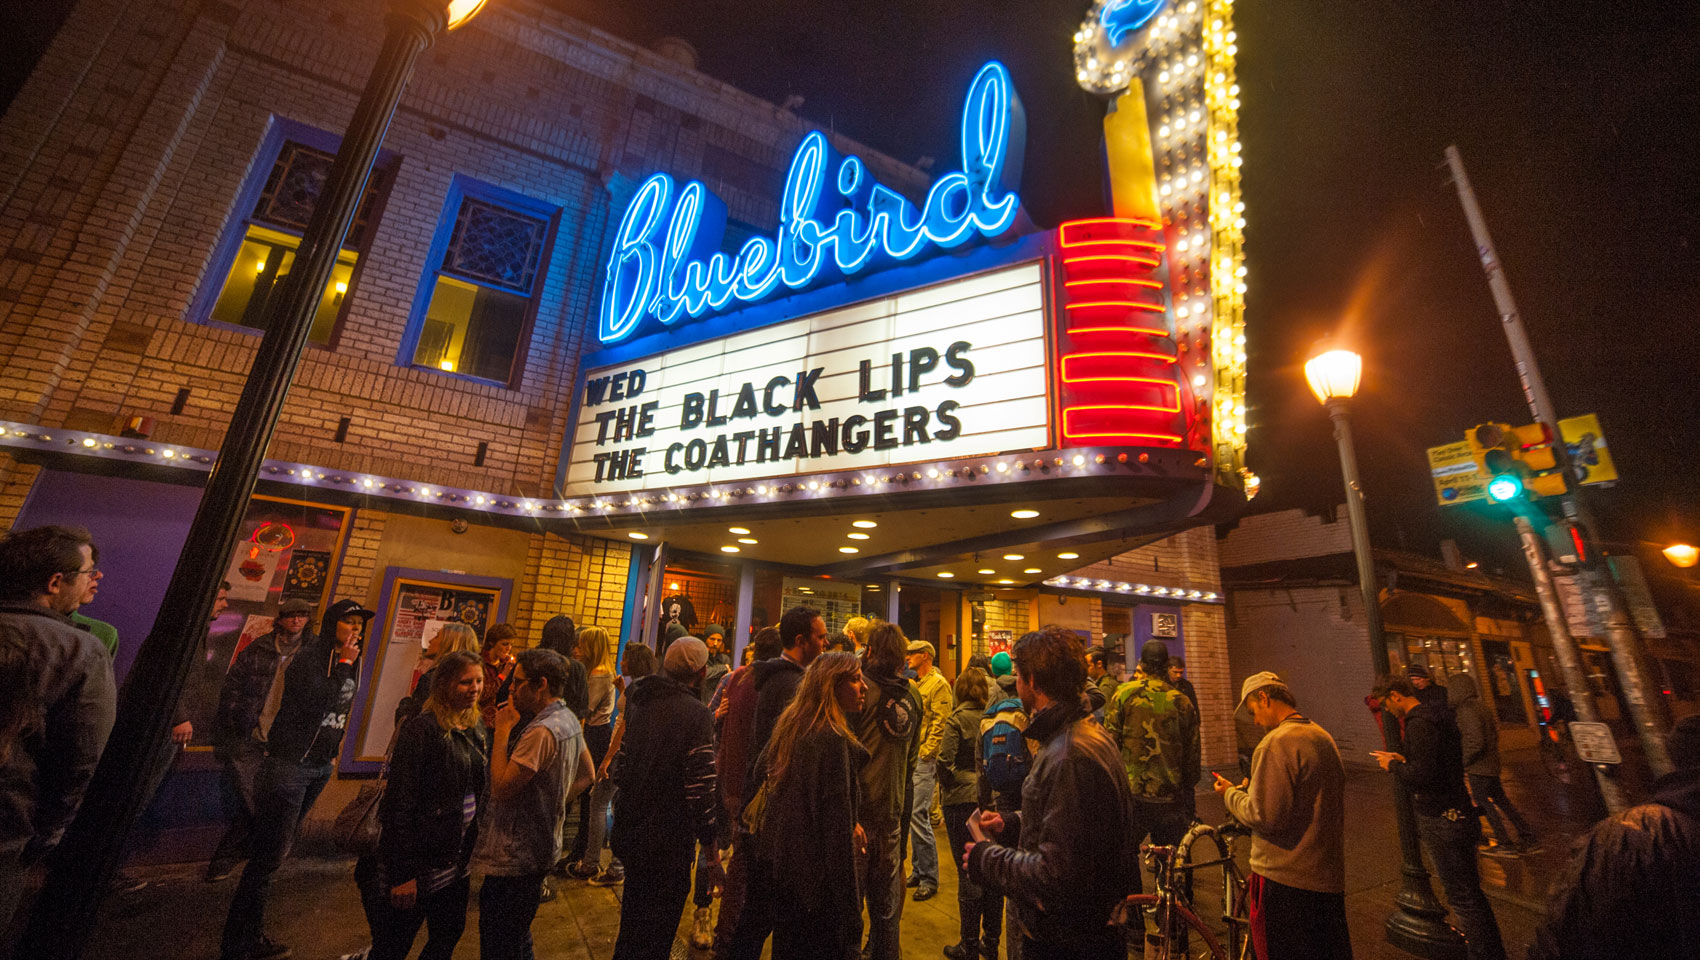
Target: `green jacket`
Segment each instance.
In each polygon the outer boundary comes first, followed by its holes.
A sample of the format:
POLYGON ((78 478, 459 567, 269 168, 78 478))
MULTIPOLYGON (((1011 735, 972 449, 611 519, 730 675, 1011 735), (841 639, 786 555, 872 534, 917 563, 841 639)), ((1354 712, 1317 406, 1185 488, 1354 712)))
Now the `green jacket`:
POLYGON ((1121 684, 1112 673, 1107 672, 1094 683, 1103 692, 1106 702, 1106 710, 1109 701, 1113 699, 1121 684))
POLYGON ((862 713, 850 719, 858 740, 871 756, 860 772, 862 795, 860 814, 864 822, 872 824, 894 824, 905 820, 904 808, 922 736, 921 702, 912 685, 902 677, 876 679, 864 671, 867 692, 862 713))
POLYGON ((979 726, 984 714, 983 704, 960 703, 945 724, 942 736, 937 775, 941 805, 972 804, 978 801, 978 778, 976 769, 979 750, 979 726))
POLYGON ((1104 728, 1118 745, 1135 799, 1147 802, 1171 802, 1196 785, 1200 775, 1200 751, 1199 718, 1195 704, 1165 681, 1140 674, 1120 686, 1106 707, 1104 728))

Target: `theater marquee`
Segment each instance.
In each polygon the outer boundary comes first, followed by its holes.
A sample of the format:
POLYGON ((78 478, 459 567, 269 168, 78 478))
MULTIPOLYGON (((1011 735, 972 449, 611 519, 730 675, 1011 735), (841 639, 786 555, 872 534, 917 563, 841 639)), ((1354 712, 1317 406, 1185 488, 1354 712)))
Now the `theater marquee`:
POLYGON ((567 495, 654 489, 678 485, 764 479, 1045 447, 1049 440, 1047 353, 1043 263, 1033 261, 903 292, 585 373, 567 483, 567 495))

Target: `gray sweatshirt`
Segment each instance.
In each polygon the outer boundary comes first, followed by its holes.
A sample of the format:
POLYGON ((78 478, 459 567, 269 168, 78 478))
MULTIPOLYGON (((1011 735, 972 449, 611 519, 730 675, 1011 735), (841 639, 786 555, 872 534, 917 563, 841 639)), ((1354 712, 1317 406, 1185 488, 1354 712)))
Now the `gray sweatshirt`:
POLYGON ((1255 873, 1281 884, 1313 892, 1344 893, 1344 769, 1334 740, 1321 726, 1296 713, 1271 730, 1254 751, 1248 790, 1236 787, 1227 790, 1224 798, 1230 815, 1253 830, 1250 864, 1255 873))

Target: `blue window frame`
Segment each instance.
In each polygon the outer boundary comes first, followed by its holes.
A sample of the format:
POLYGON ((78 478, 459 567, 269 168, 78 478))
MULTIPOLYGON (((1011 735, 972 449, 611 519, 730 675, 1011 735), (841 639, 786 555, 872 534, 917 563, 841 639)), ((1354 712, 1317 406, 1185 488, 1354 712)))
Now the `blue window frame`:
POLYGON ((510 387, 518 379, 535 314, 537 295, 546 271, 559 208, 457 174, 450 185, 398 363, 510 387))
MULTIPOLYGON (((292 267, 300 239, 326 181, 340 139, 330 133, 280 118, 274 118, 235 205, 236 214, 220 241, 191 310, 192 320, 264 333, 268 302, 292 267)), ((358 211, 320 299, 309 337, 311 343, 331 344, 357 281, 361 256, 373 234, 396 158, 393 154, 381 154, 368 181, 358 211)))

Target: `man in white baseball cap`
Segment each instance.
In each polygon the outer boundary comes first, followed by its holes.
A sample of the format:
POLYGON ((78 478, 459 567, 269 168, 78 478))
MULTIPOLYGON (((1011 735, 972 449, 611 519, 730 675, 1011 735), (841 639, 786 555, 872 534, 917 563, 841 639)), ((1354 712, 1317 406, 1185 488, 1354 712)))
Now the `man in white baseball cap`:
POLYGON ((1214 786, 1233 817, 1253 830, 1248 888, 1252 937, 1257 955, 1264 960, 1299 958, 1348 960, 1352 955, 1344 905, 1344 769, 1334 740, 1323 728, 1299 713, 1292 690, 1273 672, 1260 672, 1243 681, 1240 705, 1250 710, 1255 723, 1269 731, 1253 754, 1250 778, 1236 785, 1216 774, 1214 786))

